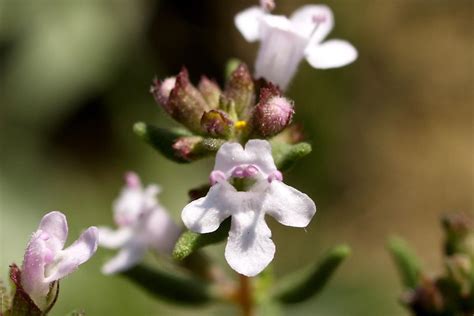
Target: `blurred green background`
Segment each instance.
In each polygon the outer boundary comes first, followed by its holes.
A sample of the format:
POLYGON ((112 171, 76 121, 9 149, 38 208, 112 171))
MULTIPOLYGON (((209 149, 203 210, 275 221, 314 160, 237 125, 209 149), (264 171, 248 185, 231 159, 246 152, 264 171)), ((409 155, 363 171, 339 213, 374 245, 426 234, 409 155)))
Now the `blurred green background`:
MULTIPOLYGON (((269 219, 277 247, 274 269, 277 276, 298 269, 315 260, 331 245, 345 241, 353 247, 353 255, 345 263, 322 295, 304 304, 288 308, 287 313, 293 315, 406 315, 397 302, 401 289, 394 267, 384 248, 387 236, 399 234, 407 238, 422 257, 427 270, 434 273, 441 269, 439 216, 445 212, 458 210, 473 212, 473 90, 473 2, 469 0, 400 0, 394 1, 354 0, 349 1, 325 1, 334 11, 336 26, 329 38, 345 38, 357 47, 360 57, 355 63, 341 69, 313 70, 304 61, 287 94, 296 101, 296 121, 303 124, 307 138, 313 145, 313 153, 287 175, 286 182, 309 194, 316 201, 318 212, 307 230, 284 227, 269 219)), ((157 182, 164 188, 161 198, 176 220, 187 201, 187 190, 206 181, 213 161, 204 161, 189 165, 178 165, 161 157, 134 136, 130 126, 139 119, 156 124, 172 124, 147 91, 155 74, 160 78, 176 74, 182 65, 187 66, 194 81, 203 73, 222 83, 225 61, 236 56, 252 65, 259 45, 245 42, 233 25, 233 15, 257 1, 210 1, 92 0, 76 1, 0 0, 0 276, 5 279, 11 261, 20 264, 25 246, 43 214, 51 210, 61 210, 68 216, 71 242, 86 227, 92 225, 112 225, 111 204, 122 186, 122 175, 127 170, 135 170, 148 182, 157 182)), ((61 296, 51 315, 63 315, 77 308, 84 308, 88 315, 220 315, 224 311, 237 314, 237 310, 222 305, 199 309, 180 308, 156 301, 121 277, 104 277, 98 268, 114 253, 101 249, 93 259, 61 283, 61 296)), ((309 1, 277 0, 277 13, 288 14, 309 1)), ((208 249, 215 259, 224 264, 222 245, 208 249)))

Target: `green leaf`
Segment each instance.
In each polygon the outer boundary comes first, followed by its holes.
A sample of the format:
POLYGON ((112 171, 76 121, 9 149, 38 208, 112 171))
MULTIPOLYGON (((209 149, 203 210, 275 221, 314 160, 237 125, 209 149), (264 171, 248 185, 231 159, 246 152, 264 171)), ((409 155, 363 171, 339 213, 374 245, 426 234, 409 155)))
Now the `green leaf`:
POLYGON ((172 274, 155 269, 152 269, 143 265, 139 265, 121 273, 127 278, 147 291, 147 292, 156 297, 163 300, 182 305, 199 305, 207 303, 215 298, 209 285, 195 278, 172 274))
POLYGON ((187 257, 195 251, 208 245, 214 244, 222 241, 227 238, 230 227, 231 219, 229 218, 225 220, 215 232, 203 234, 199 234, 191 231, 187 231, 182 234, 176 244, 173 253, 173 259, 181 261, 187 257))
POLYGON ((404 240, 398 237, 392 237, 389 241, 387 246, 388 250, 391 254, 395 264, 398 270, 404 286, 408 288, 414 288, 418 286, 420 282, 421 270, 419 260, 404 240))
POLYGON ((350 248, 346 245, 338 245, 330 250, 316 265, 305 271, 297 272, 284 278, 284 280, 279 283, 273 293, 272 297, 283 304, 290 304, 302 302, 319 293, 332 277, 337 268, 350 253, 350 248))
POLYGON ((142 122, 138 122, 134 124, 133 129, 136 135, 137 135, 143 140, 169 159, 179 163, 186 163, 191 162, 176 154, 175 150, 173 149, 173 145, 180 137, 189 136, 193 136, 190 132, 184 129, 175 128, 171 129, 159 128, 152 125, 142 122))
POLYGON ((208 155, 211 153, 216 153, 219 149, 226 141, 222 139, 210 138, 204 138, 202 141, 197 144, 196 145, 195 151, 197 155, 199 155, 203 156, 208 155))
POLYGON ((311 145, 309 143, 303 142, 294 145, 281 142, 281 141, 271 141, 272 149, 272 154, 276 165, 279 171, 286 171, 292 167, 298 160, 304 157, 310 153, 312 149, 311 145))

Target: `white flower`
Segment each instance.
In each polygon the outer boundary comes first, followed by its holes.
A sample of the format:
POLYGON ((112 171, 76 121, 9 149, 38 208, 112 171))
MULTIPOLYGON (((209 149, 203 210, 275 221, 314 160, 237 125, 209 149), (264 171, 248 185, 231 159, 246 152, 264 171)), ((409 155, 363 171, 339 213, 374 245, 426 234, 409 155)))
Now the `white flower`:
POLYGON ((134 173, 126 173, 126 185, 123 189, 119 197, 114 203, 113 207, 114 213, 114 219, 118 227, 116 231, 106 227, 99 227, 99 244, 103 247, 114 249, 120 248, 120 252, 103 266, 102 271, 105 275, 120 272, 128 269, 140 262, 148 249, 150 248, 159 253, 170 254, 180 233, 180 229, 176 225, 163 207, 158 202, 156 196, 160 190, 158 186, 154 185, 150 185, 145 188, 142 187, 139 177, 134 173))
POLYGON ((261 44, 255 65, 255 76, 264 78, 280 86, 285 91, 295 73, 300 62, 304 57, 315 68, 325 69, 344 66, 354 61, 357 57, 357 51, 351 44, 344 40, 334 39, 322 42, 333 28, 334 22, 332 11, 326 5, 305 5, 294 12, 289 19, 285 16, 269 14, 266 9, 255 6, 247 9, 236 15, 235 20, 235 25, 247 41, 252 42, 260 40, 261 44))
POLYGON ((271 233, 263 217, 268 214, 284 225, 298 227, 306 227, 315 213, 316 209, 314 202, 305 194, 287 185, 282 182, 282 174, 277 170, 272 157, 270 144, 264 140, 249 140, 244 148, 238 143, 226 143, 222 145, 217 154, 214 169, 211 173, 210 178, 212 185, 207 195, 188 204, 182 211, 182 219, 187 228, 195 232, 202 233, 208 233, 216 230, 222 221, 232 215, 231 226, 225 252, 226 260, 233 269, 239 273, 248 276, 253 276, 259 273, 272 261, 275 251, 275 246, 271 238, 271 233))
POLYGON ((50 284, 62 278, 76 270, 79 265, 87 261, 95 253, 97 246, 98 233, 96 227, 90 227, 80 235, 80 237, 69 247, 63 249, 68 235, 68 227, 65 215, 60 212, 55 211, 47 214, 43 217, 36 232, 32 236, 27 246, 21 271, 21 285, 35 303, 42 310, 47 307, 47 296, 50 290, 50 284))

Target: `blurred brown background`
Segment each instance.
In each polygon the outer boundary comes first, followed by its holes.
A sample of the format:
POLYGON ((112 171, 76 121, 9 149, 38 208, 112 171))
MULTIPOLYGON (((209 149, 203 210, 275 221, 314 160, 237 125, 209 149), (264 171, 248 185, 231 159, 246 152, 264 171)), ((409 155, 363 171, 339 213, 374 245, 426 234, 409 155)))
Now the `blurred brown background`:
MULTIPOLYGON (((424 0, 398 1, 350 0, 344 1, 325 1, 334 11, 336 26, 328 38, 346 38, 359 50, 359 60, 342 69, 314 70, 304 61, 287 95, 296 101, 296 120, 302 123, 314 152, 286 176, 287 182, 313 197, 319 211, 307 231, 283 227, 270 220, 277 251, 274 268, 278 276, 297 269, 317 259, 324 250, 336 243, 347 242, 353 247, 353 253, 321 296, 287 310, 290 315, 406 315, 397 302, 401 289, 395 270, 384 248, 388 236, 398 234, 408 239, 421 256, 428 271, 435 273, 441 269, 439 215, 451 211, 473 212, 474 167, 473 122, 473 13, 473 1, 424 0)), ((138 140, 131 131, 132 123, 141 120, 156 124, 171 124, 147 92, 154 74, 161 78, 175 74, 185 64, 196 81, 203 73, 222 82, 225 61, 236 56, 252 65, 259 45, 245 42, 233 25, 233 15, 257 1, 148 1, 104 0, 68 1, 0 0, 0 276, 6 278, 8 263, 20 263, 27 240, 43 214, 50 210, 63 210, 68 216, 72 241, 86 225, 111 225, 111 202, 121 188, 123 171, 136 170, 147 181, 158 182, 164 189, 161 199, 177 220, 187 200, 186 190, 205 181, 213 161, 204 161, 184 166, 167 161, 138 140)), ((52 315, 63 315, 76 308, 84 308, 88 315, 156 315, 160 314, 195 315, 197 310, 181 309, 155 301, 122 278, 101 276, 98 268, 112 253, 101 249, 95 258, 62 283, 62 293, 52 315)), ((277 1, 277 13, 288 15, 306 1, 277 1)), ((202 309, 202 314, 218 315, 228 307, 215 306, 202 309)), ((222 246, 210 248, 213 256, 224 264, 222 246)))

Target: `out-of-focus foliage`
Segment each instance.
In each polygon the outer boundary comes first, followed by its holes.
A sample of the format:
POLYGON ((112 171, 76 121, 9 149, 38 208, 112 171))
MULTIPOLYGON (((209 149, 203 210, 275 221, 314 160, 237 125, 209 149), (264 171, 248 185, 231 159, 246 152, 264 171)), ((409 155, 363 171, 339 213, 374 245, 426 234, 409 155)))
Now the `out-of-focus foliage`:
MULTIPOLYGON (((434 271, 440 262, 435 246, 439 240, 438 215, 450 210, 472 211, 473 171, 472 121, 473 114, 472 37, 472 4, 470 0, 334 1, 325 2, 335 11, 336 27, 331 36, 350 40, 359 50, 360 57, 352 66, 318 72, 303 63, 287 94, 295 101, 296 121, 303 122, 304 133, 314 150, 288 173, 286 181, 310 195, 317 203, 318 213, 306 232, 287 229, 271 222, 273 238, 278 246, 274 267, 275 272, 281 276, 315 260, 330 245, 344 241, 353 245, 353 254, 324 293, 307 304, 288 307, 287 313, 302 315, 315 311, 322 315, 391 315, 401 315, 405 311, 398 305, 399 283, 383 247, 386 236, 396 232, 410 240, 426 261, 426 269, 434 271)), ((223 84, 225 61, 235 56, 252 66, 257 46, 245 42, 234 28, 232 18, 236 12, 256 3, 252 1, 144 1, 111 0, 93 1, 68 1, 0 0, 0 274, 5 280, 10 262, 21 263, 23 250, 38 221, 46 211, 59 209, 66 212, 73 235, 87 226, 111 223, 111 202, 119 191, 123 171, 131 169, 143 175, 145 182, 158 182, 163 186, 162 202, 178 217, 187 200, 187 190, 205 183, 212 163, 205 160, 192 165, 179 165, 162 158, 133 134, 133 122, 145 121, 155 125, 171 124, 148 92, 153 77, 164 78, 177 73, 186 64, 195 83, 203 73, 223 84)), ((198 309, 178 310, 170 305, 155 301, 125 279, 101 276, 99 266, 112 254, 101 250, 93 260, 61 283, 61 298, 51 315, 64 315, 74 310, 85 310, 87 315, 142 315, 157 314, 196 315, 198 309)), ((277 13, 288 14, 308 1, 277 1, 277 13)), ((202 314, 223 314, 223 306, 199 309, 202 314)), ((224 261, 221 248, 209 247, 217 260, 224 261)))

